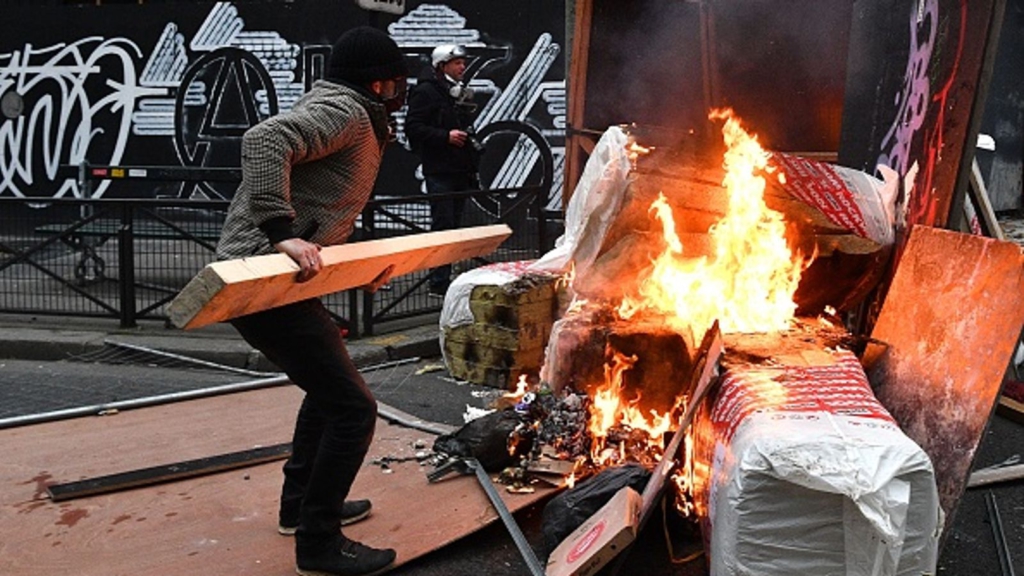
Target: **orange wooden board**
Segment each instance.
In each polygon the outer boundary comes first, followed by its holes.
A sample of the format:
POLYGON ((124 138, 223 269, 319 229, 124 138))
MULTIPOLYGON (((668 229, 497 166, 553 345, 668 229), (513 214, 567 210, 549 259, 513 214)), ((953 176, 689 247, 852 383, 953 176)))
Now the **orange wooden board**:
POLYGON ((995 407, 1004 375, 1024 322, 1024 254, 1016 244, 920 226, 914 226, 871 337, 889 346, 870 345, 864 360, 878 399, 892 414, 907 435, 918 443, 932 459, 947 529, 967 481, 970 468, 985 429, 995 407))
POLYGON ((208 265, 193 278, 168 306, 167 313, 175 326, 191 329, 302 300, 370 284, 390 266, 394 266, 391 275, 396 277, 413 272, 489 254, 512 234, 508 225, 501 224, 424 233, 324 247, 321 251, 323 266, 319 273, 308 281, 300 283, 294 279, 300 267, 285 254, 272 254, 215 262, 208 265))
MULTIPOLYGON (((46 574, 96 575, 139 574, 184 575, 209 574, 281 575, 294 573, 293 539, 277 535, 277 501, 282 477, 279 462, 55 504, 46 497, 46 485, 287 442, 302 391, 288 386, 127 411, 114 415, 47 423, 0 431, 0 574, 11 576, 46 574)), ((412 456, 417 439, 432 445, 434 435, 380 421, 370 452, 353 488, 352 497, 373 499, 375 509, 369 519, 346 528, 344 533, 369 545, 396 547, 399 565, 456 540, 498 519, 474 477, 464 476, 428 485, 424 468, 414 461, 390 465, 390 474, 371 463, 374 458, 412 456)), ((540 488, 534 495, 511 495, 499 486, 504 500, 513 512, 549 495, 551 488, 540 488)))

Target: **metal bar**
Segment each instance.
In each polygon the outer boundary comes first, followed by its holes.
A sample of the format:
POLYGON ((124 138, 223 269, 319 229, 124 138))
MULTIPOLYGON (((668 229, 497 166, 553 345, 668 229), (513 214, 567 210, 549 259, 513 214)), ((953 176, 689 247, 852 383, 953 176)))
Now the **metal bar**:
POLYGON ((285 376, 281 376, 233 384, 165 394, 109 403, 86 406, 22 416, 0 419, 0 429, 60 420, 84 416, 91 416, 113 411, 139 408, 181 401, 283 385, 291 381, 285 376))
POLYGON ((135 280, 133 219, 134 213, 131 204, 124 204, 121 210, 121 225, 118 231, 119 279, 120 314, 120 324, 122 328, 131 328, 137 326, 136 317, 136 303, 135 280))
POLYGON ((149 215, 155 220, 163 224, 181 235, 186 239, 202 246, 211 252, 216 252, 216 246, 199 237, 194 233, 187 230, 166 218, 153 211, 149 211, 149 215))
POLYGON ((999 559, 1002 576, 1015 576, 1012 560, 995 497, 991 490, 985 494, 988 515, 999 559))
POLYGON ((430 231, 429 227, 424 227, 411 221, 400 215, 387 210, 383 205, 377 206, 377 211, 388 219, 389 221, 404 225, 408 228, 410 232, 428 232, 430 231))
POLYGON ((233 168, 173 166, 132 166, 110 165, 89 165, 83 162, 84 172, 79 171, 79 178, 87 182, 94 181, 114 180, 119 181, 168 181, 201 182, 207 181, 216 182, 240 182, 242 178, 242 172, 240 168, 233 168), (112 170, 120 170, 124 172, 124 176, 112 177, 112 170))
POLYGON ((275 373, 250 370, 203 360, 191 357, 132 344, 114 341, 108 339, 103 342, 108 345, 129 350, 155 355, 196 365, 249 376, 266 377, 279 377, 283 375, 282 373, 275 373))
POLYGON ((347 291, 348 306, 349 310, 347 315, 349 322, 349 335, 352 339, 360 337, 362 330, 360 326, 359 305, 359 289, 353 289, 347 291))
POLYGON ((447 434, 453 432, 456 428, 444 424, 434 423, 428 421, 424 421, 401 412, 389 406, 378 401, 378 416, 388 421, 408 428, 415 429, 437 435, 447 434))
POLYGON ((512 515, 494 486, 488 474, 476 459, 466 458, 466 462, 473 470, 479 483, 483 489, 505 525, 529 569, 532 576, 544 576, 545 572, 544 567, 539 560, 512 515))
POLYGON ((47 198, 43 200, 34 198, 30 199, 18 197, 8 197, 0 197, 0 204, 5 202, 23 204, 27 202, 33 203, 44 202, 49 205, 72 205, 95 206, 106 208, 127 203, 145 208, 150 206, 159 207, 210 208, 224 211, 229 205, 229 201, 223 200, 195 200, 175 198, 132 198, 128 199, 122 198, 47 198))
POLYGON ((539 248, 537 256, 543 255, 552 248, 548 243, 547 218, 546 214, 547 194, 537 194, 536 215, 538 226, 538 231, 537 233, 539 248))
MULTIPOLYGON (((373 299, 372 294, 366 294, 364 291, 361 295, 362 305, 362 333, 366 335, 374 335, 374 328, 373 299)), ((362 213, 362 226, 365 239, 372 239, 376 238, 375 222, 374 220, 376 207, 367 203, 362 213)), ((353 314, 357 319, 353 324, 358 324, 358 305, 361 290, 356 289, 352 291, 353 314)))
MULTIPOLYGON (((125 409, 132 409, 239 392, 249 391, 289 384, 290 380, 287 376, 282 375, 231 384, 114 402, 0 419, 0 429, 60 420, 77 417, 98 415, 107 412, 125 409)), ((420 357, 410 357, 358 368, 361 372, 381 369, 419 361, 420 357)))
POLYGON ((291 443, 285 443, 197 459, 139 469, 61 484, 55 484, 48 487, 47 492, 53 502, 61 502, 77 498, 112 493, 133 488, 148 486, 220 472, 288 458, 292 451, 291 443))

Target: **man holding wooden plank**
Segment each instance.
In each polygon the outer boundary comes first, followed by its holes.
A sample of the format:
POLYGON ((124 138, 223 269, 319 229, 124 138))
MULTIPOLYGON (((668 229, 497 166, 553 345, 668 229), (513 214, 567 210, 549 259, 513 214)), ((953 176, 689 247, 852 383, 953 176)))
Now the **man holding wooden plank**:
MULTIPOLYGON (((221 261, 281 252, 299 265, 297 280, 304 283, 323 268, 320 247, 345 243, 371 194, 389 135, 389 115, 403 105, 407 70, 403 53, 388 35, 371 27, 358 27, 343 34, 334 45, 325 80, 318 80, 290 111, 270 118, 246 131, 242 146, 242 182, 231 204, 217 252, 221 261)), ((280 514, 280 532, 295 534, 297 573, 303 575, 362 576, 385 571, 395 561, 395 550, 371 548, 342 536, 340 526, 369 515, 370 501, 344 501, 371 444, 376 420, 376 402, 349 356, 339 329, 318 297, 235 318, 231 322, 247 342, 282 369, 306 393, 296 421, 291 456, 285 465, 280 514)), ((367 287, 374 290, 386 281, 390 268, 367 287)))

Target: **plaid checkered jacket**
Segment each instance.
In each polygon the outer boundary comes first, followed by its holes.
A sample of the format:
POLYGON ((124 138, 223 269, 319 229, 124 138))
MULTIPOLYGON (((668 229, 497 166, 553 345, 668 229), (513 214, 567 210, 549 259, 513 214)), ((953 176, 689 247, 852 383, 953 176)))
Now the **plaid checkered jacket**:
POLYGON ((242 144, 242 181, 230 205, 217 250, 218 259, 231 259, 276 252, 261 226, 270 222, 291 227, 291 234, 325 246, 344 243, 353 231, 356 220, 372 192, 387 139, 387 116, 383 106, 368 94, 347 86, 320 80, 287 112, 272 117, 252 127, 244 134, 242 144))

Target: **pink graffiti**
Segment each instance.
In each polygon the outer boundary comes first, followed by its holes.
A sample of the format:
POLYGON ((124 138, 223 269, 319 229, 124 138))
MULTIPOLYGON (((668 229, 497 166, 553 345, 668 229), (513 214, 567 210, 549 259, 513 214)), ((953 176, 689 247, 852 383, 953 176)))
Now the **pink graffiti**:
POLYGON ((889 166, 901 174, 906 174, 910 166, 910 150, 913 139, 924 123, 928 110, 930 86, 927 74, 931 63, 938 25, 938 0, 925 0, 919 7, 915 18, 911 18, 910 33, 910 50, 902 90, 897 96, 898 111, 892 125, 882 139, 881 148, 883 152, 876 163, 889 166))

